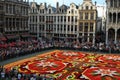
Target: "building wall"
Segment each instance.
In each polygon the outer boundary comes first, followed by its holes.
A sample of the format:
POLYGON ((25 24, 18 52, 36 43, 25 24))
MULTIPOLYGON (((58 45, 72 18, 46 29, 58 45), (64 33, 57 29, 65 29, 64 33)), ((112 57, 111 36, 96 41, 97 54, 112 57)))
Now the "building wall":
POLYGON ((29 17, 28 16, 29 2, 25 0, 18 0, 20 1, 16 0, 5 0, 3 6, 4 4, 4 26, 3 24, 4 29, 4 33, 7 34, 21 34, 28 33, 28 19, 29 17))
POLYGON ((81 38, 85 38, 83 37, 87 32, 87 41, 85 42, 90 42, 94 43, 95 39, 96 22, 97 9, 96 9, 95 5, 92 4, 90 0, 90 2, 86 1, 83 2, 83 5, 79 6, 73 3, 70 4, 70 6, 67 6, 63 4, 62 6, 59 6, 59 3, 56 4, 56 8, 55 8, 50 5, 46 6, 46 4, 42 4, 42 2, 39 6, 36 2, 32 2, 30 6, 31 6, 31 8, 29 14, 30 19, 29 23, 30 27, 30 32, 38 37, 44 37, 42 36, 49 38, 49 39, 66 40, 72 41, 77 40, 81 38), (84 25, 87 21, 87 23, 89 27, 86 33, 85 34, 84 28, 85 28, 83 24, 82 28, 83 26, 83 30, 81 30, 80 22, 81 24, 81 21, 84 25), (84 3, 86 4, 86 2, 91 6, 89 10, 83 9, 81 8, 85 6, 84 3), (81 11, 83 14, 83 18, 85 18, 85 13, 89 13, 88 15, 88 19, 81 19, 81 11), (33 23, 33 19, 32 15, 33 17, 34 15, 37 20, 34 22, 33 23), (32 13, 30 13, 34 11, 32 10, 36 10, 36 12, 32 13), (45 11, 44 12, 44 13, 41 12, 45 11), (92 6, 92 10, 91 8, 92 6))
POLYGON ((79 16, 80 14, 79 18, 80 16, 79 21, 79 35, 81 42, 93 42, 91 43, 95 44, 95 39, 96 25, 97 21, 96 23, 97 19, 97 9, 95 5, 94 6, 91 0, 87 0, 89 1, 84 1, 83 3, 79 8, 79 16))
POLYGON ((107 15, 106 30, 106 44, 113 43, 111 42, 116 43, 120 42, 120 1, 118 0, 106 0, 107 8, 107 15))
POLYGON ((4 19, 4 5, 3 1, 0 1, 0 33, 3 33, 3 29, 4 19))

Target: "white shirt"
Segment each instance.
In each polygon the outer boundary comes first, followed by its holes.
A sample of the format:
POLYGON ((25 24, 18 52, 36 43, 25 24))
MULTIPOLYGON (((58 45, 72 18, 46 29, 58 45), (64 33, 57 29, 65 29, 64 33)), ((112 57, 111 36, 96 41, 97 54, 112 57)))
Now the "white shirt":
POLYGON ((5 73, 3 72, 1 72, 1 77, 4 78, 5 78, 5 73))

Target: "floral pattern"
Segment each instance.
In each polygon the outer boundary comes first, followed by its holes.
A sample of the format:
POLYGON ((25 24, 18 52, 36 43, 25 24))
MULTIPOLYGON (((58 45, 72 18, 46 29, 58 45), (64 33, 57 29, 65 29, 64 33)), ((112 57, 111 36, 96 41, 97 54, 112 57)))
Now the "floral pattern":
POLYGON ((34 73, 44 75, 44 74, 48 77, 52 77, 56 79, 57 80, 120 80, 120 55, 101 54, 95 53, 88 53, 78 52, 70 51, 66 51, 54 50, 56 51, 46 53, 44 54, 38 55, 31 58, 29 58, 5 65, 4 67, 10 70, 11 68, 15 68, 16 69, 20 72, 22 73, 29 74, 34 73))

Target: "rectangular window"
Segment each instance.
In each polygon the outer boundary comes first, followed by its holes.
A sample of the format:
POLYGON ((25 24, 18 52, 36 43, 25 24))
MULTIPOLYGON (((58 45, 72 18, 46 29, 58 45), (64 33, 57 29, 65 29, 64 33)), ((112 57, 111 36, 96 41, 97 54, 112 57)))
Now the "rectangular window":
POLYGON ((59 32, 59 26, 58 24, 57 29, 59 32))
POLYGON ((63 20, 63 16, 61 16, 61 23, 63 20))
POLYGON ((90 23, 90 32, 93 32, 93 23, 90 23))
POLYGON ((80 12, 80 19, 83 19, 83 12, 80 12))
POLYGON ((93 34, 90 34, 90 38, 89 36, 90 40, 91 43, 93 40, 93 34))
POLYGON ((63 28, 61 24, 61 30, 62 32, 62 28, 63 28))
POLYGON ((41 16, 39 18, 41 23, 41 16))
POLYGON ((88 23, 85 23, 85 25, 84 32, 88 32, 88 23))
POLYGON ((54 16, 54 22, 56 22, 56 16, 54 16))
POLYGON ((48 21, 48 16, 46 16, 46 21, 48 21))
POLYGON ((79 27, 79 31, 83 31, 83 23, 81 22, 79 27))
POLYGON ((75 31, 77 31, 77 25, 75 25, 75 31))
POLYGON ((56 24, 54 24, 54 31, 56 31, 56 24))
POLYGON ((88 8, 90 7, 86 6, 86 10, 90 9, 88 8))
POLYGON ((68 16, 68 22, 70 22, 70 16, 68 16))
POLYGON ((74 17, 72 16, 71 18, 71 22, 73 22, 74 21, 74 17))
POLYGON ((89 15, 91 15, 90 18, 92 21, 94 18, 94 12, 93 12, 89 15))
POLYGON ((64 31, 66 31, 66 25, 64 25, 64 31))
POLYGON ((34 19, 34 15, 33 18, 33 23, 35 20, 34 19))
POLYGON ((70 31, 70 26, 68 24, 68 29, 66 30, 70 31))
POLYGON ((77 22, 77 16, 75 16, 75 22, 77 22))
POLYGON ((64 22, 66 22, 66 16, 64 16, 64 22))
POLYGON ((36 23, 37 21, 37 15, 36 17, 36 23))
POLYGON ((58 17, 58 23, 59 21, 59 15, 58 17))
POLYGON ((41 32, 41 25, 39 25, 39 29, 41 32))
POLYGON ((43 19, 43 23, 45 19, 44 20, 44 15, 42 21, 43 19))
POLYGON ((72 8, 71 13, 74 14, 74 10, 72 8))
POLYGON ((73 25, 71 25, 71 31, 73 31, 73 25))
POLYGON ((88 20, 88 13, 85 13, 85 19, 88 20))

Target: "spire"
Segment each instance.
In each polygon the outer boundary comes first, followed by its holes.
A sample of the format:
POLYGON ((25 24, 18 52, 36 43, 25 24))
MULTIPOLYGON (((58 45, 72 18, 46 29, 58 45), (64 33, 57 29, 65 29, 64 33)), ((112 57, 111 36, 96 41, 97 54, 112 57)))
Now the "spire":
POLYGON ((35 2, 35 0, 32 1, 35 2))

